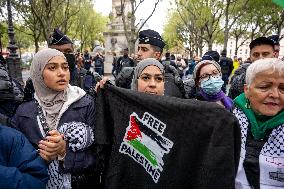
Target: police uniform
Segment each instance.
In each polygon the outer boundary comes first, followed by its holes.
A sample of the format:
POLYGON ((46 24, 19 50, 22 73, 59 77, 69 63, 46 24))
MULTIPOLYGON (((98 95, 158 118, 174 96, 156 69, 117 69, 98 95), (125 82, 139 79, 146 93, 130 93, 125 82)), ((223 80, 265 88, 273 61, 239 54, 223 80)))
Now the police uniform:
MULTIPOLYGON (((53 33, 51 35, 48 42, 48 46, 52 49, 54 45, 58 46, 66 44, 73 44, 73 42, 61 31, 57 28, 55 28, 53 33)), ((70 74, 70 84, 73 85, 78 85, 77 76, 76 59, 75 55, 72 51, 72 53, 67 53, 63 52, 65 56, 68 63, 70 74)))
MULTIPOLYGON (((172 66, 169 66, 165 68, 165 91, 164 95, 168 96, 172 96, 180 98, 184 98, 185 94, 183 82, 180 77, 177 70, 172 66)), ((159 33, 153 30, 147 29, 149 30, 144 30, 140 32, 139 33, 139 44, 148 44, 159 47, 162 49, 164 48, 165 44, 162 38, 159 34, 159 33)), ((130 89, 131 82, 133 77, 134 70, 135 69, 130 67, 126 67, 121 70, 121 71, 117 77, 115 82, 116 86, 124 88, 130 89)))

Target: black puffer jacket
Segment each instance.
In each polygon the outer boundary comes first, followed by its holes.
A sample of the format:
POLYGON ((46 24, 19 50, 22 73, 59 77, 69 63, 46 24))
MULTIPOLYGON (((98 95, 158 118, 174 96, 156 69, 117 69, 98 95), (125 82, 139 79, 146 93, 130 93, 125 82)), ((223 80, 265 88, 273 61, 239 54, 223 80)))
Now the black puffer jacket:
POLYGON ((23 90, 21 84, 17 81, 12 79, 9 75, 4 65, 0 64, 0 123, 4 124, 5 125, 9 125, 9 120, 14 114, 18 106, 22 103, 24 94, 23 95, 23 90))
POLYGON ((231 79, 231 86, 229 90, 229 94, 228 96, 233 99, 234 99, 242 93, 244 92, 244 87, 246 75, 246 71, 250 63, 244 63, 246 64, 242 64, 235 72, 231 79))

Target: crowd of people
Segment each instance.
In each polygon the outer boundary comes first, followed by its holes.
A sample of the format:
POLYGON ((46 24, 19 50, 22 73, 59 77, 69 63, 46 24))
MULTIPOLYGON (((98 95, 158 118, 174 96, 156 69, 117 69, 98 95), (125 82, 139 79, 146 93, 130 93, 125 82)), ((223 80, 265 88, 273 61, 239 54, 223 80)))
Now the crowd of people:
MULTIPOLYGON (((284 158, 284 111, 284 62, 279 57, 279 36, 259 37, 250 42, 250 59, 243 62, 239 57, 229 58, 225 49, 220 54, 216 51, 207 51, 201 58, 195 57, 189 59, 180 55, 175 56, 169 52, 163 53, 166 44, 158 32, 148 29, 139 32, 137 53, 130 57, 128 48, 124 48, 121 58, 114 55, 112 73, 115 79, 114 83, 104 76, 104 57, 103 48, 98 45, 93 56, 86 49, 82 55, 79 50, 75 53, 73 42, 56 27, 51 36, 47 47, 37 52, 33 58, 30 70, 30 78, 23 87, 10 77, 5 66, 5 60, 1 58, 0 83, 0 188, 90 188, 111 188, 112 184, 105 181, 108 168, 108 161, 120 161, 110 157, 118 141, 112 141, 109 148, 101 148, 96 137, 101 134, 102 122, 97 111, 107 109, 97 102, 97 94, 107 90, 108 86, 113 86, 134 92, 151 99, 151 103, 155 108, 156 98, 185 105, 167 110, 184 115, 190 120, 190 116, 207 126, 212 118, 228 129, 234 129, 234 139, 222 132, 223 139, 207 139, 215 145, 222 146, 222 140, 234 140, 235 144, 225 150, 232 149, 237 157, 234 163, 222 162, 218 150, 210 163, 202 162, 202 170, 223 165, 230 171, 230 180, 215 180, 210 178, 213 173, 198 171, 202 178, 206 174, 211 184, 230 186, 237 189, 250 188, 284 188, 284 158), (200 110, 191 108, 201 105, 204 112, 210 113, 205 117, 200 110), (233 119, 238 125, 234 127, 233 119), (228 116, 220 118, 222 114, 228 116), (183 112, 185 109, 191 112, 183 112)), ((148 158, 153 161, 155 153, 159 154, 160 159, 175 145, 162 136, 166 125, 151 117, 153 124, 150 130, 145 131, 145 125, 141 126, 144 130, 140 133, 140 126, 132 120, 128 122, 136 129, 127 133, 127 139, 135 136, 146 137, 149 142, 154 138, 155 144, 149 152, 145 152, 147 143, 133 145, 140 155, 127 152, 149 171, 149 165, 143 165, 144 160, 148 158), (166 144, 168 149, 164 152, 158 150, 165 149, 166 144), (155 129, 161 133, 156 134, 155 129)), ((154 188, 162 174, 163 162, 159 166, 160 173, 153 173, 153 185, 147 183, 144 188, 154 188)), ((198 177, 195 183, 186 182, 188 188, 200 188, 204 186, 198 177)), ((210 129, 202 128, 201 132, 214 136, 210 129)), ((116 131, 110 128, 102 128, 113 135, 116 131)), ((193 176, 186 172, 179 178, 187 178, 193 176)), ((192 161, 198 156, 193 151, 190 155, 192 161)), ((194 130, 186 129, 177 132, 187 133, 194 130)), ((197 140, 193 140, 193 146, 199 144, 197 140)), ((124 188, 132 188, 132 182, 124 188)), ((142 123, 147 125, 145 116, 142 123)), ((112 123, 117 120, 104 120, 112 123)), ((182 143, 188 140, 178 139, 182 143)), ((173 165, 178 162, 167 162, 173 165)), ((180 150, 180 154, 186 153, 180 150)), ((167 137, 172 135, 168 132, 167 137)), ((120 177, 124 180, 124 175, 120 177)))

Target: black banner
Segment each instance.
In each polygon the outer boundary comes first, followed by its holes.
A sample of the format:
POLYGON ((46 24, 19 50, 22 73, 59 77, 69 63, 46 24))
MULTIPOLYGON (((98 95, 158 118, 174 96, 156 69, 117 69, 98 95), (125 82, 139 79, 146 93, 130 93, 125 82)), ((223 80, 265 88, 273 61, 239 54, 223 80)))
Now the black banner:
MULTIPOLYGON (((203 102, 195 100, 181 99, 172 97, 151 95, 107 85, 105 89, 99 91, 97 98, 97 106, 95 138, 96 142, 99 146, 110 150, 106 157, 102 158, 105 160, 105 188, 133 188, 137 189, 144 188, 158 188, 165 189, 194 188, 198 189, 209 188, 216 188, 225 189, 234 188, 234 181, 239 161, 240 145, 240 131, 237 119, 229 112, 222 107, 214 103, 203 102)), ((101 159, 102 154, 99 154, 101 159)))

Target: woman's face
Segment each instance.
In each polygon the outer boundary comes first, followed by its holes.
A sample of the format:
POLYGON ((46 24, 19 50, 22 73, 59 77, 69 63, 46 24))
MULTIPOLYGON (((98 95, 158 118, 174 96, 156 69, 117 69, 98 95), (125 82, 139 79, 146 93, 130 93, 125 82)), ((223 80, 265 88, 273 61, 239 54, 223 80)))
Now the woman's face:
POLYGON ((217 68, 212 64, 208 64, 204 66, 200 69, 200 70, 198 86, 200 86, 202 80, 207 80, 211 77, 220 77, 221 75, 217 68))
POLYGON ((138 91, 141 92, 158 95, 161 95, 161 97, 164 93, 164 77, 160 70, 157 66, 149 65, 151 66, 148 66, 143 70, 138 79, 138 91))
POLYGON ((267 71, 263 72, 257 74, 250 86, 245 85, 244 91, 247 98, 249 99, 251 108, 253 109, 253 111, 259 114, 269 116, 273 116, 283 110, 284 104, 284 76, 279 76, 279 73, 274 72, 273 73, 271 69, 267 71))
POLYGON ((62 57, 60 56, 56 56, 52 58, 45 67, 43 71, 43 78, 45 85, 49 88, 57 91, 61 91, 65 89, 68 86, 70 78, 70 74, 67 61, 62 57))

